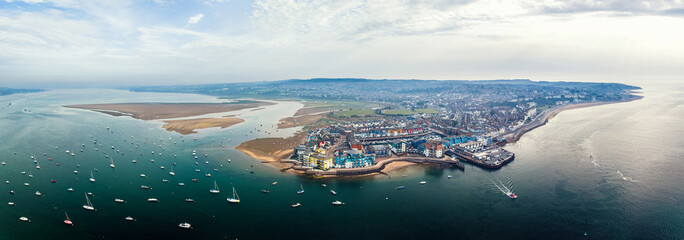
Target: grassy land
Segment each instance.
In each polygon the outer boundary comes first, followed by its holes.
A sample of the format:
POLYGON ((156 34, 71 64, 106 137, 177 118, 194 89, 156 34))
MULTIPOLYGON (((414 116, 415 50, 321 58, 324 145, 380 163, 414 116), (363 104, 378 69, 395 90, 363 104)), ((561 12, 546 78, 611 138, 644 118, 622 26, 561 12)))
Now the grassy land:
POLYGON ((394 109, 382 110, 382 114, 385 115, 410 115, 423 113, 428 114, 436 114, 439 112, 438 111, 434 109, 427 108, 425 109, 414 109, 413 111, 406 109, 394 109))
POLYGON ((333 115, 335 117, 344 117, 348 118, 351 117, 370 116, 376 116, 376 110, 370 109, 350 109, 352 110, 348 110, 339 112, 334 112, 333 115))

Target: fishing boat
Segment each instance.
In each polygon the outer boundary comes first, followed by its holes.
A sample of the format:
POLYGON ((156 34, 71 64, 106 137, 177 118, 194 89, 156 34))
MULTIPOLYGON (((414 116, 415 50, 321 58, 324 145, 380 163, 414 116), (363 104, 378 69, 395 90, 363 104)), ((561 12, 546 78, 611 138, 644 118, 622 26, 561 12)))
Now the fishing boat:
POLYGON ((36 162, 36 169, 40 169, 40 165, 36 162))
POLYGON ((24 186, 28 186, 27 187, 31 185, 28 183, 24 183, 24 186))
POLYGON ((292 209, 293 208, 300 207, 301 205, 301 203, 293 203, 295 204, 291 204, 292 209))
POLYGON ((343 205, 344 203, 340 201, 336 200, 337 201, 333 201, 332 204, 335 205, 343 205))
POLYGON ((304 192, 303 186, 300 184, 300 190, 296 192, 298 193, 296 194, 303 194, 304 192))
POLYGON ((94 178, 92 171, 90 171, 91 178, 90 176, 89 181, 91 182, 96 182, 96 180, 94 178))
POLYGON ((240 200, 238 195, 234 187, 233 188, 233 197, 231 198, 227 198, 227 201, 231 203, 240 203, 240 200))
POLYGON ((73 226, 73 223, 70 219, 67 213, 65 212, 66 217, 66 221, 65 219, 64 222, 66 225, 70 225, 73 226))
POLYGON ((159 200, 155 198, 148 198, 147 201, 150 202, 158 202, 159 200))
POLYGON ((117 198, 116 197, 114 201, 118 203, 124 203, 125 201, 121 199, 117 198))
POLYGON ((216 181, 214 181, 215 185, 214 183, 214 188, 212 189, 210 189, 210 193, 215 194, 221 193, 220 192, 220 191, 216 181))
POLYGON ((337 195, 337 192, 333 190, 330 190, 330 193, 333 195, 337 195))
POLYGON ((86 204, 84 205, 83 206, 84 209, 92 211, 96 211, 96 210, 93 205, 89 199, 87 194, 85 194, 86 200, 86 204))
POLYGON ((198 179, 192 179, 193 182, 198 182, 198 179))
POLYGON ((191 224, 187 223, 180 223, 178 226, 181 228, 187 229, 191 228, 191 224))
POLYGON ((73 171, 74 174, 78 174, 78 171, 76 170, 73 171))

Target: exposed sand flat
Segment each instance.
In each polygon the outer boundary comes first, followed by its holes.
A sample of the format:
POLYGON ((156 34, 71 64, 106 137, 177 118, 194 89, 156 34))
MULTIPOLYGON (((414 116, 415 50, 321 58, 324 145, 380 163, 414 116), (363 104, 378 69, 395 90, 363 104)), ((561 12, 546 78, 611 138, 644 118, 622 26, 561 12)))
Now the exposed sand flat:
POLYGON ((237 118, 200 118, 196 119, 174 120, 167 120, 163 126, 167 131, 174 131, 185 135, 195 133, 197 133, 196 129, 200 129, 216 127, 226 128, 245 121, 245 120, 237 118))
POLYGON ((128 103, 106 104, 94 104, 74 105, 64 106, 66 107, 92 110, 115 116, 127 115, 137 119, 147 120, 166 119, 195 116, 206 114, 232 111, 269 105, 274 104, 267 102, 249 102, 247 103, 128 103))
POLYGON ((340 109, 332 108, 325 108, 309 107, 305 107, 300 109, 293 115, 295 116, 299 116, 312 114, 319 113, 326 113, 332 111, 338 110, 340 109))
POLYGON ((293 127, 304 126, 317 123, 319 121, 323 118, 323 114, 318 114, 314 115, 308 115, 291 117, 280 119, 280 121, 278 124, 278 129, 290 128, 293 127))
POLYGON ((384 168, 381 172, 386 174, 392 171, 404 168, 409 166, 416 165, 418 163, 400 161, 396 161, 394 162, 393 162, 386 164, 384 168))

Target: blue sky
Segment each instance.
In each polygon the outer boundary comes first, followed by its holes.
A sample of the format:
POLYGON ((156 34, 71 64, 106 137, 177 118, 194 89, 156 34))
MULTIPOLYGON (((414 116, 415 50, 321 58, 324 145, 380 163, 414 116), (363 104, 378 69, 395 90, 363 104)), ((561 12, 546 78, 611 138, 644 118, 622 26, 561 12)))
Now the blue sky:
POLYGON ((364 1, 291 0, 275 1, 210 0, 198 1, 169 0, 107 1, 85 0, 0 0, 0 86, 26 86, 46 84, 88 85, 93 86, 212 83, 275 80, 294 78, 341 77, 443 79, 480 79, 525 78, 540 80, 635 82, 653 79, 680 80, 684 72, 684 0, 631 1, 557 0, 386 0, 364 1))

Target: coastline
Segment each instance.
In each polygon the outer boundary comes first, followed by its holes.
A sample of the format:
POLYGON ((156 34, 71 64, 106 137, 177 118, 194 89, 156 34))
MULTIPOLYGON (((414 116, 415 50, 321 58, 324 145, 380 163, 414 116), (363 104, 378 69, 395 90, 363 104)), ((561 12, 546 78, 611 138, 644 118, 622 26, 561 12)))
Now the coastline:
POLYGON ((533 121, 529 123, 524 125, 515 131, 502 136, 506 141, 502 145, 502 146, 508 143, 514 143, 518 141, 524 134, 544 125, 550 120, 559 114, 564 111, 582 108, 611 104, 623 103, 638 100, 643 98, 643 96, 632 95, 629 99, 622 101, 600 102, 581 103, 558 106, 553 108, 548 109, 538 115, 533 121))

